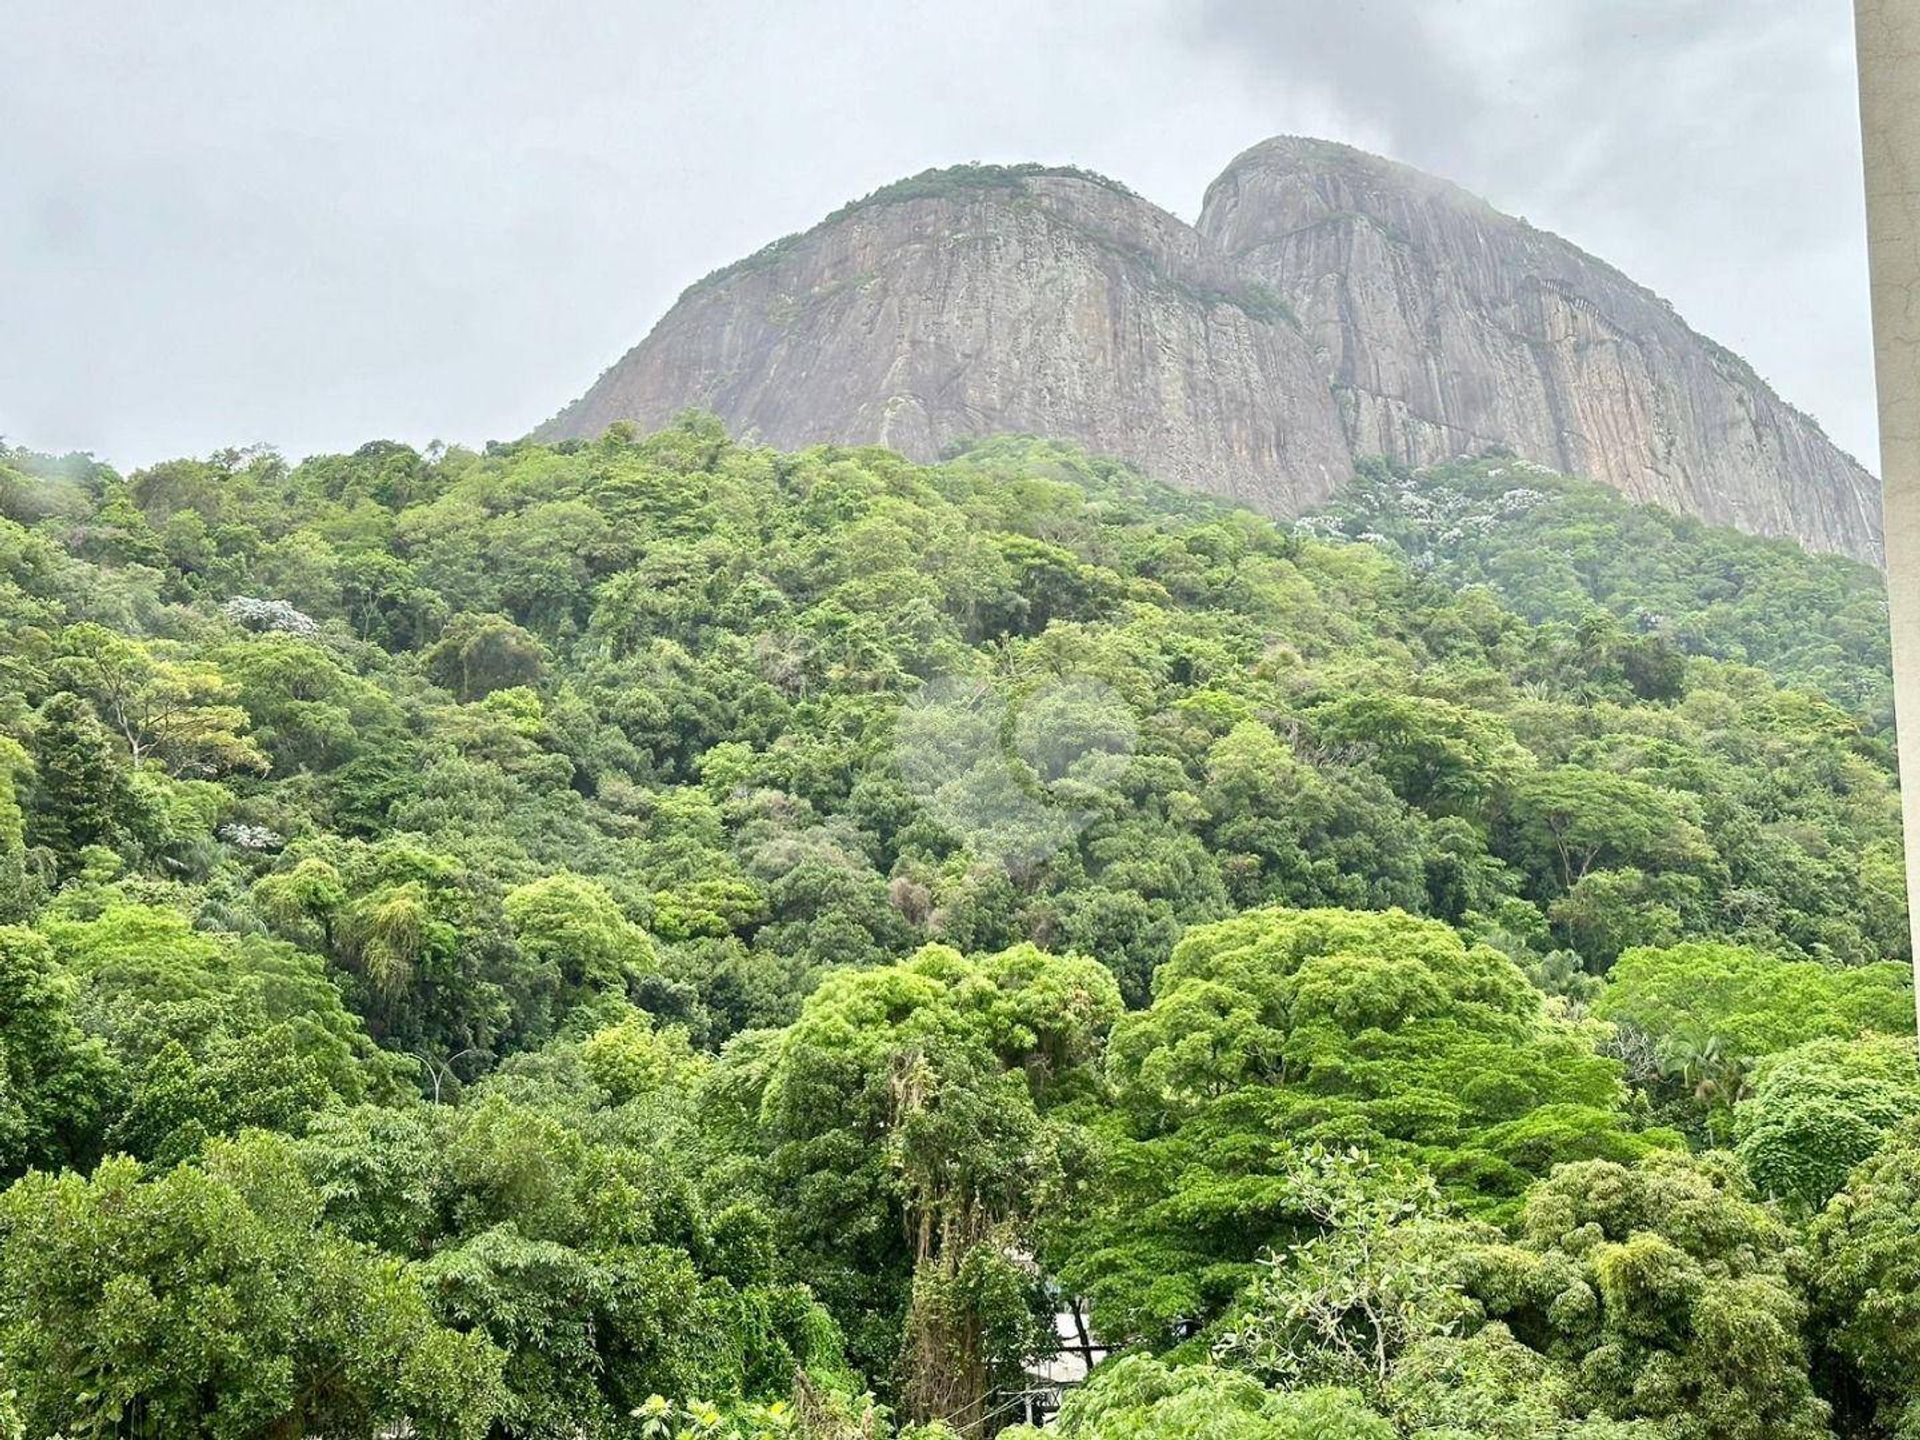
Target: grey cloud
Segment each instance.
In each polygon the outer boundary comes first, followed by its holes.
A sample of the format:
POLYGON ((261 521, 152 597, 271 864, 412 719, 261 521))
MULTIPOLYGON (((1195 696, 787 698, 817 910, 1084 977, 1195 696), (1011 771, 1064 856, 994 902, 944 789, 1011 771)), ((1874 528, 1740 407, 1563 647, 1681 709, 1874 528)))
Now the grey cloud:
POLYGON ((1596 251, 1660 291, 1871 458, 1871 393, 1845 0, 1280 0, 968 0, 716 0, 700 6, 584 0, 338 0, 324 7, 241 0, 133 8, 107 0, 16 0, 7 7, 8 84, 0 87, 0 435, 39 446, 93 448, 123 465, 265 439, 296 453, 375 438, 478 440, 524 432, 581 389, 699 275, 901 173, 967 159, 1072 161, 1108 172, 1185 215, 1230 155, 1275 131, 1331 134, 1449 175, 1596 251))
POLYGON ((1821 419, 1837 439, 1873 463, 1875 439, 1850 7, 1842 0, 1463 0, 1346 0, 1203 0, 1188 30, 1189 43, 1235 68, 1248 92, 1284 115, 1302 89, 1327 99, 1355 140, 1457 181, 1594 251, 1667 296, 1697 327, 1746 355, 1787 397, 1821 419))

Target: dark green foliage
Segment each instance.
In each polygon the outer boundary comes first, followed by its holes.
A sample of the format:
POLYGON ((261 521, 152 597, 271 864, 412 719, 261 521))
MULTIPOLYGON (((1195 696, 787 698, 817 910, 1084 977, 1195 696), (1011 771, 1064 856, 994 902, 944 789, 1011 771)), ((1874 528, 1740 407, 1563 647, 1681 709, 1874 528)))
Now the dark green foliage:
POLYGON ((1890 1139, 1880 1153, 1857 1168, 1811 1226, 1817 1335, 1836 1370, 1835 1391, 1863 1413, 1846 1417, 1860 1425, 1860 1433, 1910 1434, 1920 1418, 1920 1129, 1910 1124, 1890 1139))
POLYGON ((34 787, 28 809, 27 841, 56 855, 61 871, 70 871, 83 851, 93 845, 112 845, 122 838, 131 803, 121 765, 112 751, 112 741, 85 699, 63 689, 47 700, 40 711, 32 742, 34 787))
POLYGON ((1116 1108, 1103 1131, 1102 1202, 1055 1223, 1052 1258, 1075 1287, 1092 1298, 1106 1332, 1116 1338, 1164 1340, 1177 1326, 1217 1316, 1246 1282, 1258 1247, 1281 1245, 1319 1226, 1288 1178, 1300 1146, 1333 1143, 1418 1162, 1464 1207, 1495 1212, 1515 1206, 1531 1179, 1566 1161, 1631 1158, 1679 1139, 1669 1133, 1638 1133, 1620 1112, 1619 1066, 1594 1054, 1590 1037, 1544 1013, 1541 999, 1508 957, 1484 946, 1469 947, 1447 926, 1403 915, 1314 911, 1253 913, 1190 931, 1156 974, 1154 1004, 1117 1024, 1106 1055, 1116 1108))
POLYGON ((1920 1113, 1920 1071, 1911 1037, 1900 1035, 1850 1041, 1816 1040, 1764 1060, 1757 1068, 1752 1094, 1737 1105, 1734 1130, 1738 1151, 1758 1190, 1793 1206, 1816 1209, 1844 1184, 1850 1171, 1871 1157, 1894 1126, 1920 1113))
POLYGON ((53 963, 50 947, 41 935, 19 927, 0 927, 0 1173, 10 1177, 31 1166, 48 1169, 91 1163, 98 1153, 103 1132, 116 1101, 122 1100, 120 1072, 104 1045, 77 1025, 69 984, 53 963))
MULTIPOLYGON (((694 415, 655 436, 422 452, 384 441, 296 465, 242 450, 138 472, 0 450, 0 1165, 0 1434, 275 1435, 669 1436, 878 1435, 868 1386, 900 1417, 989 1432, 1048 1338, 1056 1285, 1088 1299, 1097 1333, 1170 1352, 1117 1363, 1067 1408, 1068 1434, 1724 1440, 1815 1432, 1801 1287, 1841 1324, 1815 1361, 1845 1433, 1876 1440, 1904 1409, 1902 1313, 1861 1298, 1905 1281, 1900 1217, 1913 1014, 1878 591, 1866 571, 1636 509, 1582 485, 1491 461, 1407 477, 1372 468, 1336 506, 1356 544, 1219 506, 1053 442, 1003 437, 924 467, 877 449, 775 454, 694 415), (1821 1214, 1809 1263, 1781 1218, 1821 1214)), ((922 177, 872 203, 1033 185, 1034 174, 978 168, 922 177)))
POLYGON ((1808 554, 1790 541, 1756 538, 1653 507, 1633 505, 1602 484, 1563 477, 1505 456, 1411 472, 1370 461, 1327 511, 1326 520, 1344 534, 1378 536, 1418 567, 1456 586, 1486 584, 1529 621, 1590 625, 1596 609, 1620 622, 1591 653, 1602 670, 1612 668, 1646 698, 1673 698, 1676 656, 1701 655, 1758 665, 1791 682, 1819 690, 1883 728, 1891 721, 1889 637, 1884 589, 1872 568, 1837 556, 1808 554))
POLYGON ((407 1418, 417 1434, 442 1440, 483 1440, 500 1395, 500 1354, 478 1336, 459 1334, 434 1323, 419 1273, 333 1234, 320 1222, 316 1197, 290 1168, 284 1141, 261 1137, 215 1150, 205 1162, 148 1176, 129 1159, 108 1160, 88 1179, 76 1174, 29 1176, 0 1199, 0 1353, 30 1434, 228 1437, 277 1433, 365 1434, 407 1418))
POLYGON ((1756 1202, 1744 1180, 1722 1156, 1702 1161, 1661 1153, 1630 1169, 1604 1160, 1564 1167, 1528 1198, 1518 1243, 1480 1250, 1465 1265, 1465 1290, 1485 1311, 1567 1375, 1579 1411, 1621 1420, 1650 1419, 1697 1440, 1775 1440, 1826 1435, 1827 1407, 1812 1394, 1802 1332, 1806 1307, 1793 1282, 1800 1263, 1795 1236, 1778 1217, 1756 1202))
POLYGON ((1788 962, 1750 948, 1696 941, 1664 950, 1642 949, 1627 952, 1609 974, 1609 986, 1595 1008, 1600 1015, 1661 1038, 1718 1037, 1733 1053, 1750 1058, 1765 1057, 1821 1037, 1849 1039, 1865 1033, 1904 1034, 1914 1028, 1910 974, 1901 965, 1881 964, 1845 969, 1806 962, 1788 962))

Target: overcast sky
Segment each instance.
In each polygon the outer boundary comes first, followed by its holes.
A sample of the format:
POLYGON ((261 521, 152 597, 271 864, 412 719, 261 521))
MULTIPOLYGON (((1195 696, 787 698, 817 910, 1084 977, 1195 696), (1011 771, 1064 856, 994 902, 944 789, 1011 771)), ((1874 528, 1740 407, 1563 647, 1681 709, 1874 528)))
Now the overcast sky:
POLYGON ((385 438, 474 442, 520 434, 572 398, 640 337, 687 282, 893 177, 960 160, 1071 162, 1104 171, 1190 220, 1207 183, 1237 151, 1272 133, 1306 133, 1352 142, 1441 173, 1601 256, 1669 298, 1696 327, 1733 348, 1870 466, 1876 455, 1849 0, 705 0, 699 5, 576 0, 118 0, 0 0, 0 437, 43 449, 89 449, 123 466, 265 440, 295 455, 385 438))

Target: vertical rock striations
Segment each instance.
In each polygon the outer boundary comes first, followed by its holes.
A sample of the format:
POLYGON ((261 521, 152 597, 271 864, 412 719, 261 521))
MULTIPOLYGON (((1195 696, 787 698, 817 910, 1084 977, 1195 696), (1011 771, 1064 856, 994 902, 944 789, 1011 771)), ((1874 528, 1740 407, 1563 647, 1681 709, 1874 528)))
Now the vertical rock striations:
POLYGON ((1073 440, 1173 483, 1240 499, 1270 513, 1285 514, 1319 501, 1350 474, 1351 462, 1321 365, 1276 299, 1216 255, 1192 228, 1111 182, 1075 172, 967 167, 906 180, 691 287, 645 339, 586 394, 537 433, 541 439, 597 434, 616 418, 656 426, 687 405, 704 408, 784 449, 818 442, 883 443, 917 459, 932 459, 952 441, 998 432, 1028 432, 1073 440))
POLYGON ((1383 454, 1415 465, 1500 445, 1543 465, 1603 482, 1636 499, 1758 533, 1796 536, 1810 546, 1875 558, 1879 547, 1879 485, 1806 416, 1785 403, 1739 358, 1691 330, 1663 300, 1569 243, 1496 210, 1455 185, 1348 147, 1302 138, 1265 141, 1237 158, 1208 191, 1198 227, 1207 238, 1287 296, 1330 375, 1354 453, 1383 454))
POLYGON ((1196 228, 1097 175, 1033 166, 936 170, 893 185, 693 285, 641 343, 536 435, 544 440, 595 435, 616 419, 653 426, 694 405, 776 445, 879 442, 926 460, 956 440, 1009 431, 1053 435, 1133 462, 1157 477, 1286 516, 1318 502, 1349 473, 1353 456, 1381 454, 1416 464, 1497 447, 1683 512, 1872 559, 1879 553, 1878 484, 1733 355, 1690 330, 1665 303, 1608 266, 1445 182, 1343 146, 1283 137, 1249 149, 1210 188, 1196 228))

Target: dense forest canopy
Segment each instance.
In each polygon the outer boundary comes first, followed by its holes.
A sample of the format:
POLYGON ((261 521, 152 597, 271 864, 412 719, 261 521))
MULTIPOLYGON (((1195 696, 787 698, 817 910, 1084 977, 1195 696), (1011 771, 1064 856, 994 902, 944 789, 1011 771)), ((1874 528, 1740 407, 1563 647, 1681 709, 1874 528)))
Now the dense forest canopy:
POLYGON ((1791 541, 1761 539, 1652 506, 1634 505, 1604 486, 1560 476, 1505 455, 1415 472, 1371 461, 1308 528, 1388 545, 1421 572, 1458 585, 1488 585, 1526 619, 1575 623, 1599 607, 1636 633, 1657 633, 1692 653, 1761 665, 1786 683, 1824 693, 1880 729, 1892 726, 1890 637, 1884 588, 1878 571, 1842 556, 1810 554, 1791 541))
POLYGON ((0 451, 0 1436, 867 1437, 923 1425, 983 1436, 1009 1425, 1068 1299, 1116 1353, 1056 1420, 1066 1437, 1701 1440, 1920 1434, 1920 1106, 1882 597, 1871 571, 1663 514, 1497 456, 1412 474, 1370 465, 1322 516, 1290 526, 1172 491, 1057 443, 1004 438, 923 467, 878 448, 773 453, 694 415, 658 435, 425 452, 385 442, 300 463, 242 450, 120 474, 84 458, 0 451))

